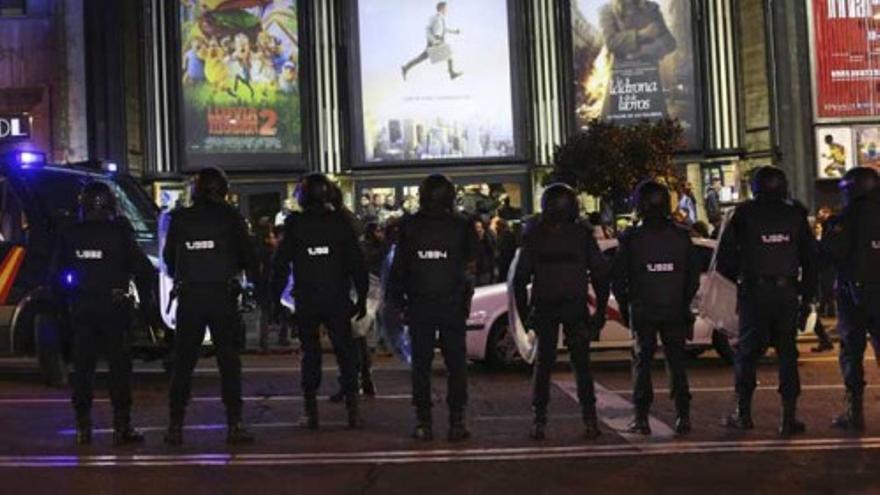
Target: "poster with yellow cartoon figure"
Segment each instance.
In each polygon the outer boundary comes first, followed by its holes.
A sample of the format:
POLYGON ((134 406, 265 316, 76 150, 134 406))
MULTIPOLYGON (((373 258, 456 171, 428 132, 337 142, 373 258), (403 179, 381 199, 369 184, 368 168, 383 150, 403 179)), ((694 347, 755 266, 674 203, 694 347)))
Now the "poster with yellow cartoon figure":
POLYGON ((301 129, 297 0, 180 0, 181 75, 181 105, 185 135, 185 150, 190 162, 200 162, 199 155, 215 157, 219 155, 262 154, 296 155, 301 153, 302 140, 301 129))

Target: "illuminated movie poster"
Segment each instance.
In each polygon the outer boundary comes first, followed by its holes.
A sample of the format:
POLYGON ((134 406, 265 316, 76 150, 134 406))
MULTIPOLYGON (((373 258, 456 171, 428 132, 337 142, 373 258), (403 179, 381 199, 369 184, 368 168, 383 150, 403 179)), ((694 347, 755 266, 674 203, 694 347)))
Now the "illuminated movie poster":
POLYGON ((358 19, 364 156, 367 163, 453 159, 484 159, 517 155, 515 147, 508 0, 358 0, 358 19))
POLYGON ((576 124, 582 128, 592 119, 601 118, 624 125, 667 117, 678 118, 685 130, 686 140, 692 148, 700 147, 695 77, 692 9, 690 0, 571 0, 576 124))
POLYGON ((880 116, 880 20, 880 2, 864 0, 813 0, 812 5, 812 39, 815 103, 817 118, 829 121, 845 119, 876 117, 880 116))
POLYGON ((182 78, 182 107, 185 129, 185 151, 192 162, 225 163, 235 162, 224 157, 248 155, 250 166, 261 164, 252 154, 270 154, 266 161, 274 164, 283 163, 283 157, 301 154, 301 134, 297 0, 180 0, 180 15, 182 78))
POLYGON ((818 161, 817 166, 817 177, 821 179, 841 179, 847 171, 855 166, 855 154, 853 148, 853 130, 849 127, 821 127, 816 129, 816 141, 818 161))
POLYGON ((867 126, 863 127, 857 127, 855 131, 857 147, 857 165, 874 168, 876 170, 880 171, 880 127, 874 126, 867 126))

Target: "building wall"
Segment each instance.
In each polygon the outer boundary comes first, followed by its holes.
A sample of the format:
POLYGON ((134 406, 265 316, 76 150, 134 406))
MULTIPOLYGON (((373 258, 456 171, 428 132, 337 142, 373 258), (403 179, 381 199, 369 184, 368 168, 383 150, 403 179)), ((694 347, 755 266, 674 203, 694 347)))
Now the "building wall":
POLYGON ((32 118, 32 138, 19 146, 45 151, 53 161, 61 162, 83 160, 87 157, 85 88, 82 10, 82 0, 29 0, 25 17, 0 17, 0 113, 28 113, 32 118))
POLYGON ((746 160, 767 157, 772 153, 770 100, 770 87, 767 75, 766 28, 763 0, 740 0, 738 4, 738 14, 740 18, 738 35, 741 65, 742 103, 742 112, 744 124, 746 160))

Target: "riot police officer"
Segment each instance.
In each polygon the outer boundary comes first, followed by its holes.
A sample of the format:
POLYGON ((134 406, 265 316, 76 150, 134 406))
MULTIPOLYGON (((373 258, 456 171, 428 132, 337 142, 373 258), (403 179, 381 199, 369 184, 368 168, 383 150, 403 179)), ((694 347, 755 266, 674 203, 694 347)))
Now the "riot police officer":
POLYGON ((590 341, 604 326, 609 290, 607 264, 589 228, 578 222, 579 204, 575 191, 565 184, 554 184, 547 188, 541 199, 542 213, 526 230, 513 279, 514 292, 518 313, 527 327, 532 326, 537 336, 538 346, 533 378, 533 400, 534 421, 530 436, 537 440, 544 440, 550 389, 550 375, 556 359, 559 327, 563 328, 573 370, 576 378, 578 399, 581 405, 586 437, 592 439, 600 435, 596 414, 594 384, 590 369, 590 341), (590 316, 588 306, 588 284, 592 285, 596 298, 596 312, 590 316), (531 297, 527 287, 531 283, 531 297))
POLYGON ((669 376, 671 396, 674 400, 677 414, 675 431, 681 435, 690 432, 690 394, 685 368, 685 343, 693 322, 690 304, 699 286, 699 273, 698 259, 693 254, 690 236, 687 231, 675 225, 671 218, 670 195, 666 187, 654 181, 646 181, 639 186, 634 196, 638 216, 642 223, 623 233, 619 239, 619 248, 612 265, 612 289, 621 309, 629 312, 629 323, 635 338, 632 364, 635 417, 628 430, 632 433, 650 435, 649 412, 653 397, 651 369, 657 345, 657 334, 661 337, 669 376))
POLYGON ((835 427, 860 431, 865 429, 863 410, 864 373, 863 360, 868 332, 874 338, 880 337, 880 250, 880 194, 877 189, 880 179, 876 171, 870 168, 855 168, 846 173, 840 184, 845 206, 844 212, 828 221, 821 245, 821 252, 833 262, 837 272, 838 326, 841 342, 839 361, 846 388, 846 410, 832 421, 835 427))
POLYGON ((412 345, 412 373, 413 403, 416 410, 417 424, 412 437, 426 442, 433 439, 431 389, 430 377, 434 353, 435 335, 439 331, 441 348, 448 373, 447 386, 447 403, 449 410, 448 441, 461 441, 470 437, 464 416, 467 399, 466 325, 473 289, 473 265, 477 248, 477 235, 472 223, 454 212, 455 187, 444 175, 430 175, 419 186, 419 212, 403 219, 391 271, 388 293, 389 302, 402 310, 408 322, 412 345))
POLYGON ((73 335, 73 356, 74 372, 71 378, 77 430, 76 440, 79 445, 90 444, 92 435, 91 410, 93 385, 98 349, 102 349, 109 364, 109 387, 114 416, 114 444, 118 446, 143 441, 145 437, 131 426, 131 376, 132 368, 128 337, 131 305, 127 295, 131 277, 135 278, 143 307, 151 309, 153 267, 137 244, 131 227, 124 218, 118 218, 116 199, 108 184, 90 181, 79 196, 80 220, 61 232, 50 267, 50 286, 60 291, 68 306, 73 335))
POLYGON ((754 175, 751 186, 755 198, 737 207, 721 238, 718 256, 718 268, 723 275, 738 282, 739 343, 735 358, 737 409, 725 421, 726 426, 738 429, 752 429, 751 402, 756 383, 756 365, 769 344, 775 347, 779 363, 779 390, 783 406, 780 434, 784 436, 803 433, 806 426, 796 418, 796 405, 800 390, 796 341, 798 315, 806 310, 816 293, 817 281, 816 246, 806 218, 806 211, 788 200, 786 176, 780 169, 768 166, 759 169, 754 175))
POLYGON ((216 168, 204 168, 196 174, 193 189, 193 206, 173 210, 162 255, 168 273, 174 280, 178 304, 174 345, 174 360, 170 391, 170 421, 165 440, 168 445, 180 445, 183 441, 182 431, 186 407, 189 400, 192 375, 201 350, 206 327, 210 330, 221 378, 222 397, 227 417, 227 443, 251 443, 254 439, 242 424, 241 371, 240 350, 243 345, 238 306, 236 299, 240 285, 238 278, 244 270, 250 280, 255 280, 257 261, 244 220, 238 211, 226 202, 228 182, 224 173, 216 168))
POLYGON ((296 308, 296 319, 303 350, 302 363, 302 385, 305 403, 306 427, 317 430, 319 423, 316 395, 320 386, 322 353, 319 329, 322 324, 326 327, 338 361, 348 415, 348 427, 355 429, 363 426, 358 407, 357 355, 352 332, 351 317, 362 319, 366 314, 366 299, 368 288, 368 275, 355 229, 346 214, 332 206, 332 184, 323 174, 310 174, 303 178, 297 191, 297 199, 304 212, 292 212, 285 221, 284 238, 273 260, 273 300, 278 301, 284 289, 292 269, 294 283, 292 293, 296 308), (356 294, 356 303, 352 305, 350 294, 353 284, 356 294))

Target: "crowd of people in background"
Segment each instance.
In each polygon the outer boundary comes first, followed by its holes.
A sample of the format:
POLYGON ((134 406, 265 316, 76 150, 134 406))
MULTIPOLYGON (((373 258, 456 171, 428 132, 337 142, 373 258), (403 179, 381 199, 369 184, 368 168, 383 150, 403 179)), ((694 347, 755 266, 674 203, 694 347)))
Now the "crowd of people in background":
MULTIPOLYGON (((521 242, 523 221, 522 209, 513 205, 510 196, 501 188, 473 186, 458 190, 458 206, 461 212, 471 218, 479 238, 479 251, 477 256, 475 277, 477 286, 507 282, 510 267, 521 242)), ((418 196, 406 195, 399 201, 392 194, 366 193, 361 195, 354 211, 348 212, 360 235, 363 250, 370 273, 378 278, 389 251, 396 238, 396 231, 402 218, 418 210, 418 196)), ((288 348, 291 341, 291 325, 283 320, 280 327, 269 321, 270 306, 266 289, 272 257, 283 236, 283 220, 288 211, 281 211, 275 218, 263 217, 253 226, 260 263, 260 278, 255 285, 255 295, 261 310, 259 346, 265 350, 270 347, 269 336, 274 331, 278 331, 277 345, 288 348)), ((698 211, 698 201, 691 183, 682 181, 676 189, 677 197, 674 201, 674 219, 695 238, 718 239, 723 219, 722 203, 720 198, 721 182, 716 178, 704 191, 702 205, 704 211, 698 211)), ((822 272, 816 331, 819 340, 813 352, 824 352, 834 348, 821 319, 835 316, 833 277, 831 267, 824 267, 822 272)), ((583 211, 582 219, 598 241, 613 239, 629 225, 627 217, 616 217, 606 211, 583 211)), ((834 214, 828 205, 817 209, 813 226, 816 237, 821 240, 824 223, 834 214)))

